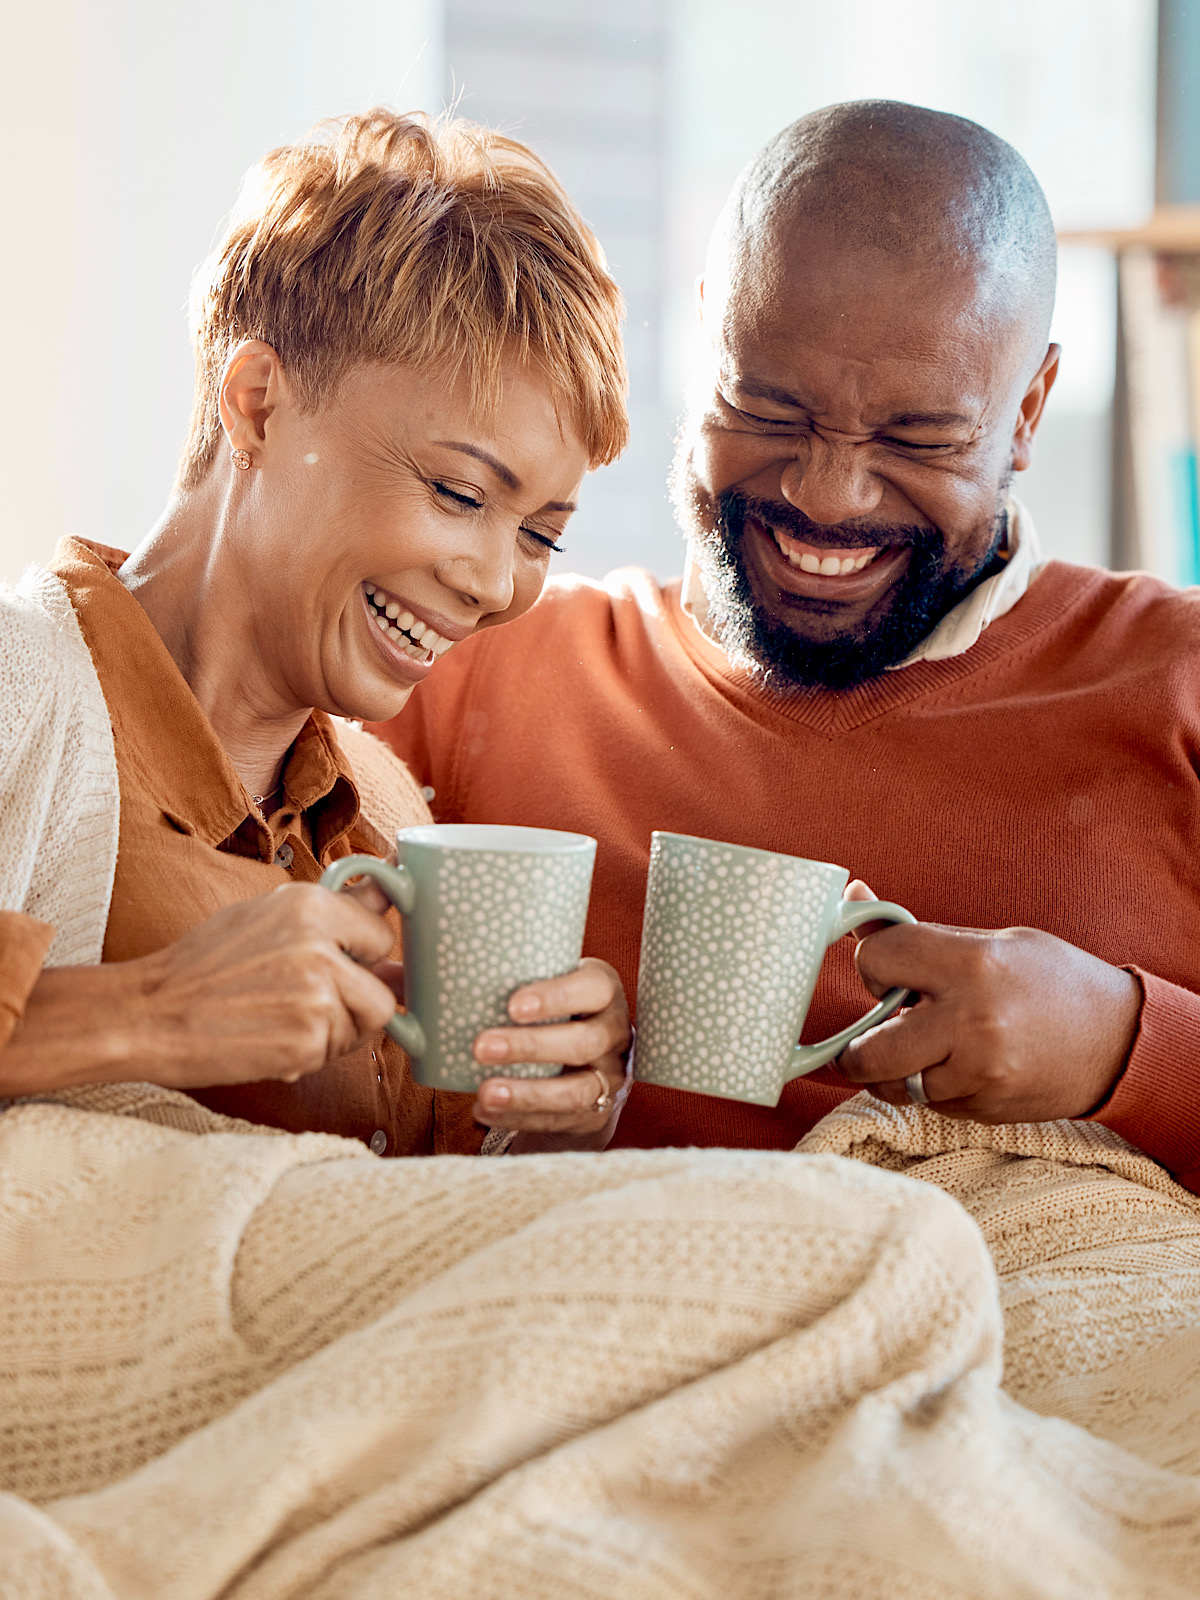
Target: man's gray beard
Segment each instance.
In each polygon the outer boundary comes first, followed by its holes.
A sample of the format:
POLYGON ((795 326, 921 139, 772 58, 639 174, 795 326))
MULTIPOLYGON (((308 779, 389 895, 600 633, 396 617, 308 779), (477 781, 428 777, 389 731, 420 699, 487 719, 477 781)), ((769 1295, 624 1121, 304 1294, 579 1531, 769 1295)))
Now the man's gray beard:
MULTIPOLYGON (((816 644, 798 636, 787 624, 765 614, 754 595, 741 558, 747 498, 733 491, 719 496, 716 526, 706 526, 690 458, 681 441, 672 472, 672 498, 677 518, 692 543, 708 604, 708 628, 734 663, 760 673, 775 691, 815 687, 844 690, 876 677, 906 659, 950 610, 998 567, 998 554, 1006 541, 1009 472, 1000 486, 993 523, 993 536, 986 555, 969 571, 947 565, 944 536, 936 530, 902 526, 882 529, 881 544, 907 544, 913 547, 907 570, 894 591, 887 612, 869 628, 816 644)), ((806 537, 799 527, 810 520, 781 503, 772 507, 771 522, 783 531, 806 537)), ((862 531, 847 530, 846 548, 864 543, 862 531)))

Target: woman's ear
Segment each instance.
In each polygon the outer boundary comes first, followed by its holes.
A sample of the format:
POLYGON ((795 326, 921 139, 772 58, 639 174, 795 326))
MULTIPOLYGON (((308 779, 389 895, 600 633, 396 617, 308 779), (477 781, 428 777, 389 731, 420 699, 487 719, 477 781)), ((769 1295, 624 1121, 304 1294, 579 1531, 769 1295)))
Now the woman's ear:
POLYGON ((231 452, 244 452, 252 464, 259 464, 267 438, 268 421, 281 403, 285 403, 288 388, 277 352, 262 340, 247 340, 238 345, 228 357, 219 387, 219 411, 222 424, 231 452))

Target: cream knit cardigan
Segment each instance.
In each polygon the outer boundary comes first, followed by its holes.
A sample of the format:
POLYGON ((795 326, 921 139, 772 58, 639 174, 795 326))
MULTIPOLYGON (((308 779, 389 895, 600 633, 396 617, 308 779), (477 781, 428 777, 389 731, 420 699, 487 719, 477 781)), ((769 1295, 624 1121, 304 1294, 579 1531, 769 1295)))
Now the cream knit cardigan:
POLYGON ((111 725, 102 689, 72 606, 61 580, 34 566, 16 588, 0 587, 0 909, 24 912, 56 927, 47 965, 93 964, 100 960, 117 855, 119 819, 119 791, 111 725))
MULTIPOLYGON (((46 965, 93 964, 100 961, 117 856, 119 827, 119 786, 111 724, 103 691, 68 594, 58 577, 35 565, 16 588, 0 585, 0 909, 25 912, 57 929, 46 965)), ((353 768, 365 814, 385 832, 430 820, 430 812, 410 772, 385 747, 354 724, 338 721, 337 737, 353 768)))

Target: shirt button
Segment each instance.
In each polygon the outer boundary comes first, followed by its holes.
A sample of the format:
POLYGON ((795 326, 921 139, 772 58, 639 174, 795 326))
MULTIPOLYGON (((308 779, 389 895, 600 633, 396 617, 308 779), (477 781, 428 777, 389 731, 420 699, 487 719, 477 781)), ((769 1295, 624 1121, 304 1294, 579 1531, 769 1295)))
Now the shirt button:
POLYGON ((376 1156, 382 1156, 387 1148, 387 1136, 383 1129, 376 1129, 369 1142, 369 1148, 376 1156))
POLYGON ((284 842, 279 848, 275 856, 275 863, 290 871, 294 858, 294 851, 290 843, 284 842))

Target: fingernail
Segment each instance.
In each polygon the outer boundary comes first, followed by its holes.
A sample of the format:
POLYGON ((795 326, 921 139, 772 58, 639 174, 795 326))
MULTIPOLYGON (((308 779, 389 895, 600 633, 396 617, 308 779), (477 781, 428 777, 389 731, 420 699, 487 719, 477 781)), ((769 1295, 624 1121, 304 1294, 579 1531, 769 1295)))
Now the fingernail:
POLYGON ((506 1084, 489 1082, 481 1086, 478 1096, 485 1105, 496 1108, 506 1105, 511 1100, 511 1090, 506 1084))
POLYGON ((506 1060, 508 1053, 508 1044, 502 1037, 482 1035, 476 1040, 474 1051, 476 1060, 490 1062, 500 1062, 506 1060))
POLYGON ((515 1020, 521 1021, 530 1019, 537 1016, 542 1009, 540 998, 535 994, 519 993, 510 1000, 508 1009, 511 1017, 515 1020))

